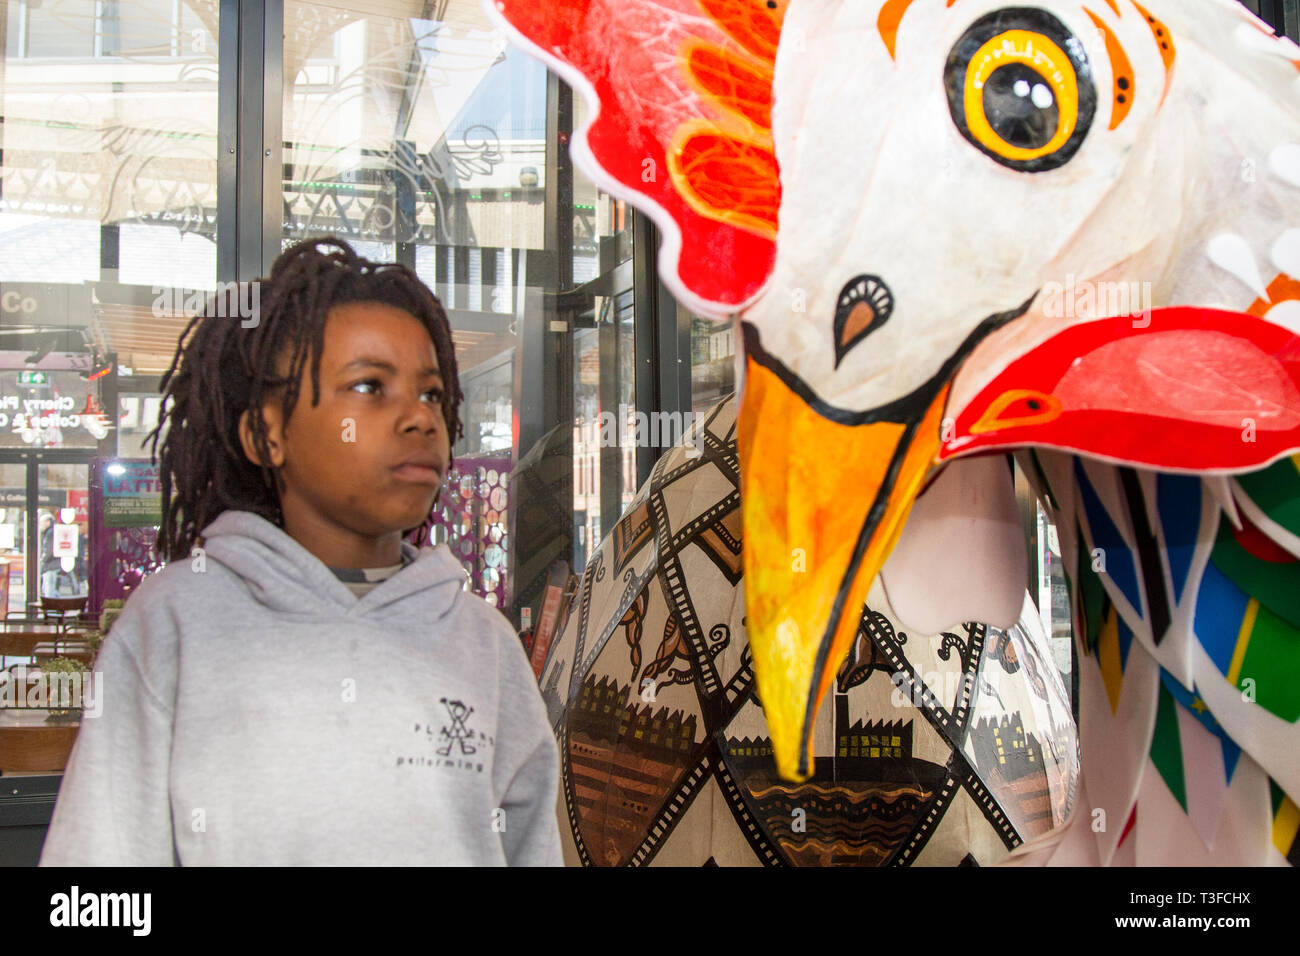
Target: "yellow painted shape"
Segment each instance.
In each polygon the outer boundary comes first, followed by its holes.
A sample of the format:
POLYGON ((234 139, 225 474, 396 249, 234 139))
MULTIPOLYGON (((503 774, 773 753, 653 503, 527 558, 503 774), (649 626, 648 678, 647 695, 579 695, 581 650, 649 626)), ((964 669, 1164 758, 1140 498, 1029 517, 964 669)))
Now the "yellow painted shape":
POLYGON ((1251 634, 1253 630, 1260 607, 1258 600, 1251 599, 1248 604, 1237 639, 1227 678, 1228 682, 1234 686, 1238 685, 1251 634))
POLYGON ((1296 840, 1297 834, 1300 829, 1300 808, 1288 797, 1284 797, 1275 818, 1273 830, 1273 841, 1276 848, 1285 856, 1289 853, 1296 840))
POLYGON ((1117 714, 1123 679, 1123 674, 1119 643, 1117 611, 1112 607, 1100 631, 1098 639, 1098 648, 1099 664, 1111 708, 1113 714, 1117 714))

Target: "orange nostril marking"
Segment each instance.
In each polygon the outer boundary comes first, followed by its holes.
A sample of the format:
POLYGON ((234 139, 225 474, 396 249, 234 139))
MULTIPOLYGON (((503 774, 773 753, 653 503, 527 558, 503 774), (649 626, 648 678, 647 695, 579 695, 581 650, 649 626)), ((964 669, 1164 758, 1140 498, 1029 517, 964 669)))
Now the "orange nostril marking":
POLYGON ((840 345, 844 348, 871 325, 875 319, 876 315, 874 308, 867 302, 861 302, 853 308, 846 319, 840 338, 840 345))

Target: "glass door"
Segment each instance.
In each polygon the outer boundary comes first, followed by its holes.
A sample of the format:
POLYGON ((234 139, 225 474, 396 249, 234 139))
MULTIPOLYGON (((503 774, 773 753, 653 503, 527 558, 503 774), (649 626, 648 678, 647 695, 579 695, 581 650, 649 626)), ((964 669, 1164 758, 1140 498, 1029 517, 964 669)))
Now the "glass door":
POLYGON ((42 453, 36 453, 35 458, 40 565, 38 576, 33 575, 32 582, 38 586, 37 598, 83 598, 89 595, 89 569, 88 458, 79 462, 45 462, 42 453))
POLYGON ((88 484, 91 450, 30 450, 4 449, 0 451, 0 610, 7 614, 35 608, 42 597, 76 598, 89 596, 89 501, 88 484))
POLYGON ((6 461, 0 464, 0 563, 0 612, 21 611, 26 603, 26 557, 28 549, 27 522, 27 468, 24 462, 6 461))

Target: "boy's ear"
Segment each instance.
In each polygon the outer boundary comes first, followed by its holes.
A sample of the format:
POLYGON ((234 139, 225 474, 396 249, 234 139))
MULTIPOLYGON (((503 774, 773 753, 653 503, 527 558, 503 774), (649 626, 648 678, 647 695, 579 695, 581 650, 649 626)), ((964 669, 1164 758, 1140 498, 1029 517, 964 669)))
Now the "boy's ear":
POLYGON ((238 429, 241 445, 246 456, 252 463, 272 468, 281 468, 284 462, 284 451, 283 432, 280 409, 273 404, 262 407, 261 413, 266 426, 266 442, 271 461, 263 462, 253 439, 251 416, 254 410, 249 408, 240 416, 238 429))

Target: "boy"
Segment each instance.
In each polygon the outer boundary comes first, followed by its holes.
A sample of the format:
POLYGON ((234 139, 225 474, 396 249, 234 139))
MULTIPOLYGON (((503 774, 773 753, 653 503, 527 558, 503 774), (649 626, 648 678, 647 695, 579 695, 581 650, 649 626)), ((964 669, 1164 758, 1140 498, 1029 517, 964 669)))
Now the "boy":
POLYGON ((558 753, 528 661, 504 617, 462 588, 464 572, 445 547, 416 551, 402 536, 426 521, 450 464, 450 445, 461 432, 455 352, 441 305, 407 268, 361 260, 345 242, 330 239, 299 243, 282 254, 260 291, 256 320, 196 316, 163 383, 165 412, 153 437, 164 485, 160 545, 171 563, 134 593, 100 652, 103 716, 84 721, 67 769, 41 859, 42 865, 332 865, 343 864, 560 865, 557 817, 558 753))

